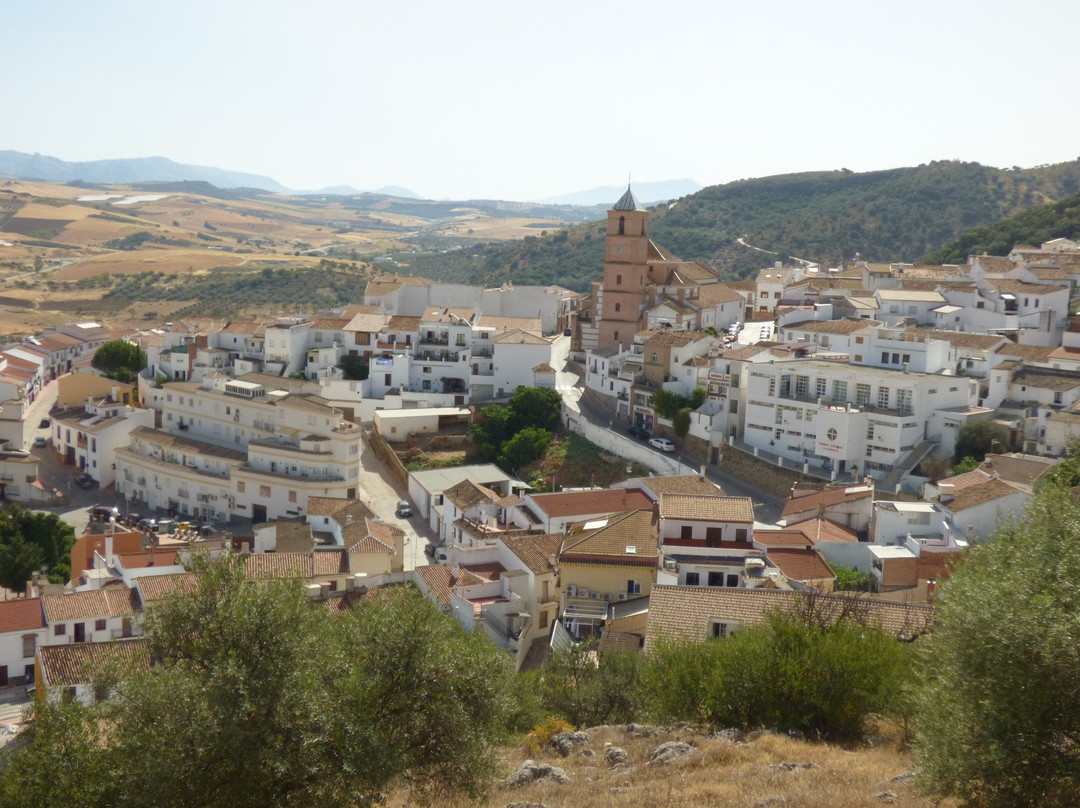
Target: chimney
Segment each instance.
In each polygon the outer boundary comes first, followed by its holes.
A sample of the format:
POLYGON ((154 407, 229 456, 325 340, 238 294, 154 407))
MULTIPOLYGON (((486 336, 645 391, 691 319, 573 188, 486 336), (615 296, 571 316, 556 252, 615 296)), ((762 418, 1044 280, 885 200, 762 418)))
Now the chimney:
POLYGON ((909 371, 909 362, 904 362, 903 365, 903 373, 908 375, 909 371))
POLYGON ((704 482, 706 478, 706 465, 702 464, 699 470, 699 479, 704 482))

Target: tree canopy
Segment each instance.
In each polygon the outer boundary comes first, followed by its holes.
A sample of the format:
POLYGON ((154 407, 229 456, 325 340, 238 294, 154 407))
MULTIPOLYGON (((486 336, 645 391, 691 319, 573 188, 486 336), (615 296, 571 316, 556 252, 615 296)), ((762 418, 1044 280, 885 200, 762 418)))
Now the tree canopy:
POLYGON ((0 509, 0 585, 15 591, 22 591, 33 572, 43 569, 50 580, 56 583, 66 583, 70 576, 70 552, 75 540, 73 529, 54 514, 29 510, 12 504, 0 509))
POLYGON ((127 383, 134 381, 139 371, 147 366, 147 358, 145 352, 136 345, 125 340, 118 339, 107 341, 99 347, 92 358, 92 367, 112 379, 127 383))
POLYGON ((501 463, 515 461, 511 466, 515 468, 539 458, 550 441, 551 435, 559 426, 561 409, 561 397, 558 391, 544 388, 531 387, 518 390, 505 406, 493 404, 481 408, 481 419, 473 425, 473 435, 478 448, 478 456, 484 460, 497 460, 501 463), (510 442, 528 430, 526 438, 517 439, 505 458, 503 453, 510 442), (547 433, 546 441, 541 433, 547 433))
POLYGON ((0 781, 0 794, 7 804, 114 806, 372 806, 391 787, 408 787, 418 802, 483 792, 494 769, 493 746, 508 716, 511 667, 494 645, 439 612, 412 587, 392 587, 367 595, 351 613, 332 615, 323 604, 309 602, 297 583, 245 581, 239 561, 227 554, 215 561, 197 560, 198 592, 157 602, 144 617, 152 664, 148 670, 99 671, 97 685, 111 695, 91 707, 51 703, 36 710, 36 725, 27 747, 15 755, 0 781))
POLYGON ((1073 806, 1080 787, 1080 644, 1080 504, 1070 489, 1054 484, 1041 487, 1025 518, 1002 524, 986 544, 972 548, 940 590, 932 634, 924 649, 924 679, 917 710, 917 760, 927 788, 938 795, 955 797, 970 808, 1012 808, 1016 806, 1073 806))

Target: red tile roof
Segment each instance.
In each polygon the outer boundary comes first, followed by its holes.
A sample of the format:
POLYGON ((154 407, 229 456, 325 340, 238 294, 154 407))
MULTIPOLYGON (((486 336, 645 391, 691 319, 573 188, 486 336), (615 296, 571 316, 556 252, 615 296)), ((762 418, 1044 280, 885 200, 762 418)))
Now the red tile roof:
POLYGON ((549 517, 560 517, 612 513, 651 507, 652 502, 644 493, 637 489, 597 489, 586 491, 539 494, 532 495, 533 502, 549 517))
POLYGON ((139 599, 135 590, 125 587, 108 587, 104 589, 59 595, 46 595, 42 599, 46 619, 50 624, 72 620, 132 615, 139 609, 139 599))
POLYGON ((12 600, 0 601, 0 633, 38 629, 45 626, 44 612, 40 598, 18 598, 12 600))
POLYGON ((818 551, 812 548, 804 549, 790 547, 771 548, 766 553, 767 559, 779 569, 788 579, 796 581, 818 581, 823 580, 830 581, 835 580, 835 574, 818 551))
POLYGON ((90 683, 94 668, 111 661, 119 661, 132 664, 139 670, 148 670, 150 666, 149 642, 143 639, 93 643, 81 643, 39 646, 37 650, 44 686, 71 686, 90 683))

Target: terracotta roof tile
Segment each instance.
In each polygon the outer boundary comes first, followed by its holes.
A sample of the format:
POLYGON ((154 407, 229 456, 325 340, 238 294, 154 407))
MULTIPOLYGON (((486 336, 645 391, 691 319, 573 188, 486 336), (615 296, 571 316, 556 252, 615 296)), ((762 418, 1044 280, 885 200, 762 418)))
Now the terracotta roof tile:
POLYGON ((607 518, 578 523, 572 526, 564 538, 559 557, 560 561, 571 559, 587 561, 591 558, 604 559, 619 559, 649 561, 654 563, 659 554, 657 522, 651 509, 630 511, 607 518))
POLYGON ((638 489, 598 489, 585 491, 533 494, 530 499, 550 518, 560 517, 617 513, 637 509, 651 507, 652 500, 638 489))
POLYGON ((801 513, 823 507, 849 502, 865 498, 873 499, 873 488, 862 486, 852 487, 833 488, 804 494, 797 489, 785 505, 782 513, 783 517, 801 513))
POLYGON ((478 484, 469 479, 466 479, 445 490, 442 495, 463 512, 483 502, 497 503, 503 496, 484 486, 478 484))
POLYGON ((753 503, 749 497, 740 497, 716 495, 701 495, 664 493, 660 498, 660 516, 664 519, 751 523, 754 519, 753 503))
POLYGON ((1027 499, 1031 496, 1021 489, 1001 479, 993 479, 983 483, 956 490, 952 499, 948 499, 947 495, 940 495, 937 499, 941 506, 952 513, 956 513, 965 510, 1018 493, 1023 493, 1027 499))
POLYGON ((511 537, 503 537, 499 540, 534 573, 541 574, 554 571, 557 567, 556 560, 563 538, 563 534, 548 534, 538 535, 534 535, 511 537))
POLYGON ((783 547, 774 547, 766 550, 766 558, 775 566, 790 580, 802 582, 821 581, 830 581, 835 580, 836 576, 818 550, 811 548, 783 547))
POLYGON ((662 477, 649 477, 640 482, 647 492, 651 492, 657 499, 665 494, 688 494, 710 496, 723 495, 722 489, 710 480, 700 475, 677 475, 662 477))
POLYGON ((109 662, 117 661, 134 665, 138 670, 145 671, 150 669, 149 641, 141 639, 105 642, 38 646, 37 652, 45 687, 65 687, 89 683, 96 668, 109 662))
POLYGON ((109 587, 105 589, 59 595, 48 595, 41 598, 47 622, 51 624, 73 620, 115 616, 127 616, 135 614, 140 606, 136 590, 125 587, 109 587))
MULTIPOLYGON (((773 590, 715 587, 657 585, 651 591, 645 650, 650 653, 663 640, 704 641, 710 637, 710 624, 716 620, 733 621, 743 625, 761 623, 772 610, 795 608, 799 602, 797 593, 773 590)), ((849 611, 863 616, 867 621, 899 636, 914 637, 929 631, 933 613, 933 606, 890 602, 864 597, 832 594, 819 596, 816 601, 821 613, 839 616, 849 611)))
POLYGON ((462 568, 455 564, 437 564, 416 567, 414 573, 420 577, 432 595, 443 605, 450 605, 452 591, 460 586, 470 586, 484 583, 483 579, 462 568))
POLYGON ((182 573, 146 576, 142 576, 136 579, 136 587, 140 594, 141 602, 145 604, 166 598, 174 594, 188 595, 197 592, 199 587, 198 576, 193 573, 182 573))
POLYGON ((17 631, 25 631, 42 628, 46 625, 41 598, 17 598, 10 600, 0 601, 0 634, 17 631))

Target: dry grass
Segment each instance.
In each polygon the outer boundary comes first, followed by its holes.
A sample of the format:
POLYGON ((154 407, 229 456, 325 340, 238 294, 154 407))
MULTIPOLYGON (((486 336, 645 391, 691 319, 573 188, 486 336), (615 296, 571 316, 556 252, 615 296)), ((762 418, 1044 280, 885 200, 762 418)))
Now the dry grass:
MULTIPOLYGON (((677 731, 646 738, 633 738, 620 726, 595 730, 585 748, 594 751, 592 757, 576 754, 564 759, 548 752, 536 758, 564 769, 571 781, 565 785, 550 783, 496 789, 480 807, 499 808, 518 801, 579 808, 698 806, 748 808, 771 806, 779 808, 873 808, 888 804, 920 808, 953 806, 951 802, 938 803, 917 793, 908 778, 900 777, 911 770, 912 760, 892 739, 874 747, 850 751, 838 747, 795 740, 767 733, 742 743, 710 739, 691 731, 677 731), (667 740, 684 740, 696 746, 698 751, 685 762, 662 766, 647 764, 651 751, 667 740), (623 747, 629 755, 628 765, 611 767, 604 761, 604 751, 611 746, 623 747), (783 763, 812 763, 815 767, 790 770, 783 763), (876 795, 891 790, 897 797, 892 804, 876 795)), ((528 755, 524 745, 505 750, 507 772, 512 772, 528 755)), ((398 793, 386 804, 397 807, 411 805, 406 794, 398 793)), ((444 803, 463 807, 472 803, 444 803)))

